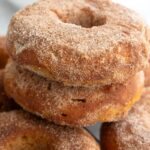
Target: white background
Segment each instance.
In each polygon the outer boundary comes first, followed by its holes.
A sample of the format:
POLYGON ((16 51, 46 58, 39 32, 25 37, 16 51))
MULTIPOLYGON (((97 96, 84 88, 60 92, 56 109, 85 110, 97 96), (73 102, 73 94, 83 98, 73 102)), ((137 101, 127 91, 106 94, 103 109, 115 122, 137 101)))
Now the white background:
MULTIPOLYGON (((8 24, 11 17, 15 12, 16 11, 17 11, 19 7, 23 7, 26 3, 30 3, 36 0, 0 0, 0 34, 4 34, 6 33, 8 24)), ((150 24, 150 0, 115 0, 113 1, 119 2, 133 9, 134 9, 142 15, 149 24, 150 24)))
MULTIPOLYGON (((9 21, 11 17, 18 9, 22 7, 27 3, 30 3, 36 0, 0 0, 0 35, 5 34, 7 32, 7 28, 9 21)), ((141 14, 150 25, 150 0, 114 0, 115 2, 119 2, 135 10, 141 14)), ((97 126, 91 127, 90 128, 90 129, 97 138, 99 137, 99 124, 95 125, 97 126)))

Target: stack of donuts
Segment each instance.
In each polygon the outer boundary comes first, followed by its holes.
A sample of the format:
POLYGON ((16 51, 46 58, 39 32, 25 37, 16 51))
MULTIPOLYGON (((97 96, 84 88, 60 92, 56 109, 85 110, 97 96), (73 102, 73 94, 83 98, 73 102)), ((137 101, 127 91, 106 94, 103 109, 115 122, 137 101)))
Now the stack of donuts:
POLYGON ((8 63, 5 74, 5 87, 8 94, 11 97, 26 110, 61 125, 78 126, 86 126, 101 121, 114 121, 120 119, 131 107, 139 99, 141 95, 144 83, 143 73, 142 71, 148 63, 148 52, 149 46, 148 27, 136 13, 120 5, 110 1, 100 0, 74 0, 70 1, 66 0, 41 0, 36 3, 20 11, 13 16, 9 26, 7 38, 7 47, 10 55, 13 60, 8 63))
MULTIPOLYGON (((135 103, 140 99, 144 85, 144 75, 143 71, 148 64, 148 60, 150 44, 150 32, 146 23, 133 11, 109 0, 41 0, 17 12, 11 19, 7 35, 7 47, 10 58, 5 69, 4 78, 4 84, 7 95, 23 108, 28 113, 21 110, 8 113, 0 114, 0 120, 4 121, 4 118, 8 118, 9 122, 6 126, 6 131, 13 125, 17 127, 17 130, 12 131, 14 135, 20 135, 10 144, 6 144, 6 150, 11 145, 18 148, 18 150, 22 149, 27 145, 29 146, 28 150, 32 148, 41 150, 54 149, 58 150, 61 149, 68 150, 72 149, 79 150, 98 150, 99 148, 96 142, 87 132, 80 128, 100 122, 112 122, 120 120, 124 117, 135 103), (37 116, 37 117, 31 115, 31 113, 37 116), (36 143, 39 143, 40 148, 36 143)), ((6 123, 4 123, 0 129, 4 127, 6 123)), ((107 149, 112 150, 112 148, 107 149)))

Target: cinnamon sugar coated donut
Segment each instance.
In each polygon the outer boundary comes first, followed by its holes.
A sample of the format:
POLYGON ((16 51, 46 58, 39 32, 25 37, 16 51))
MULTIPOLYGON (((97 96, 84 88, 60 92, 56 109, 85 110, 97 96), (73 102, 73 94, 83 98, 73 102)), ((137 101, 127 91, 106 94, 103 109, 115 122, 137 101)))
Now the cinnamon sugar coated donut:
POLYGON ((6 66, 4 84, 5 82, 5 87, 7 94, 15 100, 19 104, 25 109, 46 119, 54 122, 58 124, 74 126, 84 126, 88 125, 93 124, 100 121, 104 122, 105 121, 114 121, 119 119, 123 117, 135 102, 140 99, 144 83, 144 77, 143 72, 138 73, 132 78, 124 84, 119 84, 110 86, 100 87, 92 87, 88 88, 84 87, 67 87, 60 83, 48 80, 29 71, 24 69, 17 65, 13 62, 8 62, 10 63, 6 66))
POLYGON ((101 134, 101 138, 102 150, 149 150, 150 148, 150 88, 147 88, 144 92, 142 97, 140 101, 133 107, 129 113, 128 117, 121 121, 114 123, 106 123, 102 125, 101 134))
POLYGON ((100 149, 98 145, 92 136, 85 130, 81 128, 73 128, 58 126, 35 117, 30 114, 26 112, 20 111, 12 111, 10 112, 6 112, 0 113, 0 149, 3 150, 100 150, 100 149))
POLYGON ((76 86, 87 86, 96 84, 104 85, 108 85, 116 83, 123 83, 140 71, 147 65, 148 61, 149 38, 148 33, 149 31, 147 26, 135 12, 111 1, 97 0, 41 0, 15 14, 10 23, 7 36, 8 37, 7 44, 10 54, 16 62, 20 64, 26 68, 52 80, 62 82, 67 85, 76 86))
POLYGON ((12 99, 8 97, 4 89, 3 78, 4 80, 4 70, 0 70, 0 112, 5 111, 9 111, 15 109, 19 108, 18 107, 16 103, 12 99))
POLYGON ((6 48, 6 37, 4 36, 0 36, 0 69, 4 68, 7 62, 8 58, 8 56, 6 48))

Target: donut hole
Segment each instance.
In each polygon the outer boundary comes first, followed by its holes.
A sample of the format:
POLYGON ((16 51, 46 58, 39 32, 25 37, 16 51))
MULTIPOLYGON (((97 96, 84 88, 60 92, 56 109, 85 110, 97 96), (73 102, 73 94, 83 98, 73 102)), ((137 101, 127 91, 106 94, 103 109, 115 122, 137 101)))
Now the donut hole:
POLYGON ((72 101, 82 103, 86 103, 86 99, 72 99, 72 101))
POLYGON ((95 19, 93 16, 88 16, 90 17, 86 16, 86 17, 81 18, 83 17, 80 18, 79 16, 79 20, 75 20, 72 22, 66 22, 69 23, 74 24, 78 26, 80 26, 84 28, 91 28, 97 26, 101 26, 106 24, 106 17, 103 17, 95 19))
POLYGON ((69 12, 65 14, 58 13, 56 10, 55 12, 61 21, 65 23, 74 24, 78 26, 80 26, 84 28, 91 28, 95 26, 100 26, 105 25, 107 20, 106 16, 102 15, 100 15, 97 11, 97 13, 92 10, 89 8, 83 8, 77 11, 72 10, 71 13, 69 12))

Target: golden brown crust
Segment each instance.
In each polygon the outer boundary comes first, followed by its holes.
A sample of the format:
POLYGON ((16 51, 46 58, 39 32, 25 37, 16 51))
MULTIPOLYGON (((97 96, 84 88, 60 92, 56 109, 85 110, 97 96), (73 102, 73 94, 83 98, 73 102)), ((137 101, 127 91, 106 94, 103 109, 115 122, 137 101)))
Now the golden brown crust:
POLYGON ((92 136, 85 130, 81 128, 72 128, 55 125, 44 120, 42 120, 26 112, 22 111, 13 111, 9 112, 6 112, 0 113, 0 149, 3 150, 72 150, 70 149, 77 150, 100 150, 99 146, 98 145, 92 136))
POLYGON ((150 148, 150 88, 147 88, 144 92, 142 97, 140 101, 134 106, 133 107, 129 113, 128 118, 127 116, 124 120, 114 123, 106 123, 102 125, 101 134, 101 139, 102 149, 105 150, 149 150, 150 148))
POLYGON ((4 80, 4 70, 0 70, 0 112, 5 111, 14 110, 12 109, 17 109, 18 107, 16 103, 10 98, 6 95, 6 93, 4 89, 3 78, 4 80))
POLYGON ((5 84, 5 88, 8 94, 19 104, 25 109, 42 117, 59 124, 64 124, 74 126, 84 126, 95 123, 99 121, 112 121, 120 119, 131 107, 140 97, 144 82, 143 72, 138 73, 136 76, 131 79, 125 84, 121 84, 109 86, 101 87, 92 87, 88 88, 82 87, 67 87, 60 83, 50 81, 45 78, 39 76, 18 66, 15 63, 11 62, 7 66, 5 72, 5 78, 4 82, 5 84))
POLYGON ((0 69, 4 68, 7 62, 8 58, 8 54, 6 48, 6 37, 4 36, 0 36, 0 69))
POLYGON ((136 13, 118 4, 109 1, 99 0, 73 0, 69 1, 65 0, 42 0, 20 11, 13 17, 9 26, 7 43, 9 52, 15 61, 27 68, 45 77, 47 77, 51 80, 62 82, 67 85, 89 86, 94 84, 109 85, 112 83, 122 83, 143 69, 148 62, 148 53, 149 45, 148 28, 139 17, 136 13))

